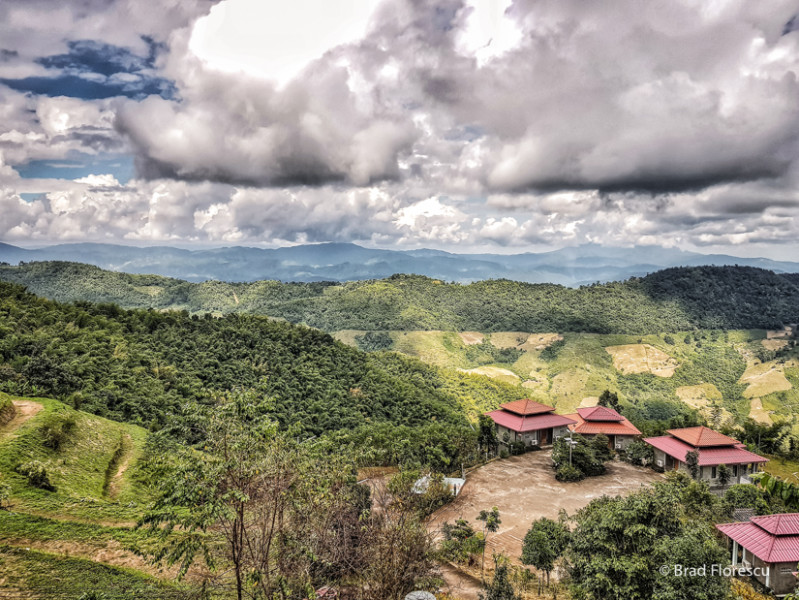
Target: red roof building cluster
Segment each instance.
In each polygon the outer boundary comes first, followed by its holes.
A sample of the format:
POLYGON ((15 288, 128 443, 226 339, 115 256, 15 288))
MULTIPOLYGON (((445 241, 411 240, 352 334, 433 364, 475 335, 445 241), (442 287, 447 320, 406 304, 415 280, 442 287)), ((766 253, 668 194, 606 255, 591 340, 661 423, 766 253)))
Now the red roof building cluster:
POLYGON ((799 513, 791 513, 753 517, 749 522, 721 524, 716 525, 717 529, 761 560, 767 563, 799 563, 799 513))
POLYGON ((500 405, 500 409, 487 413, 498 425, 519 433, 523 433, 556 427, 567 426, 576 422, 572 419, 561 415, 554 414, 555 408, 530 400, 518 400, 500 405))
POLYGON ((602 434, 608 436, 634 436, 642 434, 632 423, 616 411, 607 407, 598 406, 587 408, 579 408, 575 414, 565 415, 576 422, 569 426, 570 430, 581 435, 589 435, 602 434))
POLYGON ((652 446, 680 462, 686 462, 686 457, 689 452, 694 451, 698 453, 698 466, 711 466, 762 463, 766 463, 767 459, 749 451, 738 441, 706 427, 702 426, 681 429, 667 430, 669 435, 649 438, 643 440, 652 446))

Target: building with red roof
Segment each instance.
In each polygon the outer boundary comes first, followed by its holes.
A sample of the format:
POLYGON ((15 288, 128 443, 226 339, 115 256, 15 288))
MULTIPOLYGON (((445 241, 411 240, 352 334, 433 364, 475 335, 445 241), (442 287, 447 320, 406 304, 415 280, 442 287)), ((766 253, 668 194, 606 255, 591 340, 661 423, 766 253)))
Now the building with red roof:
POLYGON ((573 432, 589 438, 601 434, 607 436, 610 441, 610 447, 619 450, 625 449, 641 432, 628 420, 616 411, 610 408, 599 406, 585 408, 578 408, 577 413, 564 415, 576 422, 568 428, 573 432))
POLYGON ((748 475, 758 470, 760 465, 769 460, 749 451, 738 441, 704 426, 667 430, 669 435, 649 438, 643 440, 654 447, 655 467, 667 470, 683 470, 690 473, 685 460, 689 452, 695 451, 698 455, 699 479, 707 482, 711 488, 721 488, 738 483, 751 483, 748 475), (729 476, 727 484, 723 487, 719 479, 719 468, 722 464, 728 466, 729 476))
POLYGON ((753 517, 747 522, 720 524, 716 525, 717 529, 727 537, 732 554, 732 563, 734 567, 742 568, 744 573, 749 573, 774 594, 778 596, 793 592, 797 584, 795 573, 799 562, 799 513, 790 513, 753 517))
POLYGON ((496 424, 499 441, 505 443, 522 442, 527 446, 543 446, 551 444, 558 438, 568 433, 568 426, 575 423, 574 419, 554 414, 554 407, 529 400, 518 400, 501 405, 500 409, 487 413, 496 424))

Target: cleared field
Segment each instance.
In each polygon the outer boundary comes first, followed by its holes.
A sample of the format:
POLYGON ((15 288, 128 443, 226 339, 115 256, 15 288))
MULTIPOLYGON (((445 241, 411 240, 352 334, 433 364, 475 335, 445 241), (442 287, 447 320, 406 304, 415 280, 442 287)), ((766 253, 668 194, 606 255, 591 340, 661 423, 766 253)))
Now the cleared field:
POLYGON ((580 404, 586 396, 586 388, 590 374, 586 370, 580 369, 570 369, 555 376, 552 380, 550 395, 554 403, 557 408, 557 412, 562 414, 573 412, 580 404))
POLYGON ((491 343, 498 348, 502 349, 507 348, 516 348, 528 352, 542 350, 555 342, 564 339, 559 333, 533 333, 533 334, 522 332, 497 332, 491 334, 490 339, 491 343))
POLYGON ((749 417, 758 422, 768 425, 773 424, 773 421, 768 411, 764 409, 761 398, 752 398, 751 401, 749 417))
POLYGON ((787 340, 781 339, 765 339, 760 341, 765 349, 766 348, 768 350, 777 351, 787 346, 788 344, 787 340))
POLYGON ((502 381, 506 383, 517 384, 521 381, 521 378, 512 371, 504 368, 489 366, 480 367, 469 369, 458 369, 459 371, 470 374, 482 375, 502 381))
POLYGON ((604 349, 612 356, 614 367, 621 372, 625 374, 650 373, 660 377, 671 377, 678 366, 677 361, 664 352, 648 344, 626 344, 628 345, 609 346, 604 349))
MULTIPOLYGON (((720 407, 724 399, 721 393, 715 385, 707 383, 696 385, 678 387, 675 391, 678 398, 683 402, 689 406, 700 411, 701 414, 712 423, 714 418, 713 409, 714 402, 720 407)), ((721 408, 719 415, 720 422, 718 425, 734 419, 733 416, 726 408, 721 408)))
POLYGON ((792 390, 792 385, 785 376, 784 371, 784 365, 774 361, 757 364, 749 364, 746 370, 739 380, 740 383, 748 386, 743 395, 747 398, 759 398, 776 392, 792 390))
POLYGON ((483 342, 485 337, 483 333, 477 332, 460 332, 459 335, 464 344, 469 345, 474 345, 479 344, 483 342))
POLYGON ((597 406, 599 402, 599 398, 594 396, 584 397, 580 404, 578 408, 584 408, 597 406))

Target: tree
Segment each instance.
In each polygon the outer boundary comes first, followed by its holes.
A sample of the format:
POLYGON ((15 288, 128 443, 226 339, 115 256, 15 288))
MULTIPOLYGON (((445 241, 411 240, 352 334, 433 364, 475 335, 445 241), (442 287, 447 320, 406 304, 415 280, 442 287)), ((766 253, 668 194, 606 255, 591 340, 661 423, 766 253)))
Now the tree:
POLYGON ((704 578, 680 577, 660 571, 661 566, 726 564, 725 552, 717 545, 712 527, 706 523, 693 523, 682 511, 679 487, 673 482, 665 482, 624 497, 596 499, 578 512, 567 553, 575 596, 589 600, 711 600, 725 597, 724 590, 727 580, 710 572, 704 578))
POLYGON ((495 421, 486 415, 479 415, 479 427, 478 442, 480 446, 484 451, 495 452, 498 445, 498 441, 495 421))
POLYGON ((610 408, 620 413, 621 411, 621 405, 617 393, 606 390, 600 395, 598 404, 603 407, 610 408))
POLYGON ((216 564, 214 531, 223 539, 225 559, 231 564, 238 598, 257 595, 268 598, 277 592, 304 595, 310 587, 310 573, 318 566, 311 558, 334 572, 346 572, 357 567, 358 541, 363 537, 357 514, 367 508, 361 488, 355 484, 355 472, 340 471, 336 458, 326 457, 325 461, 315 460, 292 435, 278 433, 276 425, 265 417, 271 405, 252 393, 238 392, 221 397, 211 416, 205 421, 206 439, 196 447, 185 449, 164 476, 161 496, 141 522, 161 534, 163 543, 155 558, 180 565, 180 575, 184 574, 199 555, 212 567, 216 564), (180 536, 171 535, 175 529, 181 530, 180 536))
POLYGON ((497 507, 493 507, 490 511, 485 510, 481 510, 477 518, 480 521, 484 521, 484 528, 483 533, 484 543, 482 551, 481 570, 481 575, 484 571, 485 549, 488 533, 493 533, 498 531, 500 523, 501 525, 500 515, 497 507))
POLYGON ((526 534, 523 543, 521 559, 522 564, 531 565, 546 573, 547 586, 550 582, 550 574, 554 567, 556 562, 561 556, 567 547, 569 539, 569 529, 564 523, 554 521, 545 517, 533 522, 526 534))
POLYGON ((698 479, 700 474, 699 457, 698 452, 695 450, 687 452, 685 462, 689 471, 691 475, 694 479, 698 479))
POLYGON ((726 486, 729 482, 731 475, 730 469, 728 468, 726 464, 721 464, 718 468, 718 479, 721 486, 726 486))
POLYGON ((611 455, 607 446, 607 437, 603 437, 605 446, 598 449, 594 446, 594 442, 589 442, 585 437, 575 434, 571 434, 571 443, 562 437, 554 443, 551 456, 557 472, 562 475, 558 480, 570 481, 579 480, 586 476, 595 476, 603 474, 605 470, 604 461, 611 455), (575 470, 580 473, 579 477, 574 477, 575 470))
POLYGON ((485 587, 485 592, 478 592, 479 600, 521 600, 521 597, 516 592, 508 577, 508 566, 505 564, 500 564, 498 557, 495 560, 495 567, 494 576, 491 583, 485 587))
POLYGON ((485 545, 485 538, 479 535, 469 523, 469 522, 463 519, 457 519, 454 525, 447 522, 442 525, 442 534, 444 538, 441 544, 441 550, 445 557, 456 562, 472 562, 473 556, 481 553, 485 545))
POLYGON ((635 439, 626 447, 625 452, 626 458, 632 464, 642 466, 652 463, 654 459, 654 451, 653 447, 642 440, 638 439, 635 439))

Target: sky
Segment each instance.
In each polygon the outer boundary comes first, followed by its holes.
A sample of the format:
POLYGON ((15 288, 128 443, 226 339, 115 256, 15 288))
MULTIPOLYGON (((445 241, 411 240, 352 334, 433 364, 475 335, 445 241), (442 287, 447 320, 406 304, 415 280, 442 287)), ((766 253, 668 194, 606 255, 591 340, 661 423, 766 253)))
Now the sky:
POLYGON ((274 246, 333 241, 387 248, 429 247, 452 251, 526 252, 590 243, 612 246, 659 245, 696 251, 797 260, 799 250, 799 2, 734 0, 358 0, 158 0, 4 0, 0 5, 0 241, 21 245, 90 241, 138 244, 274 246))

